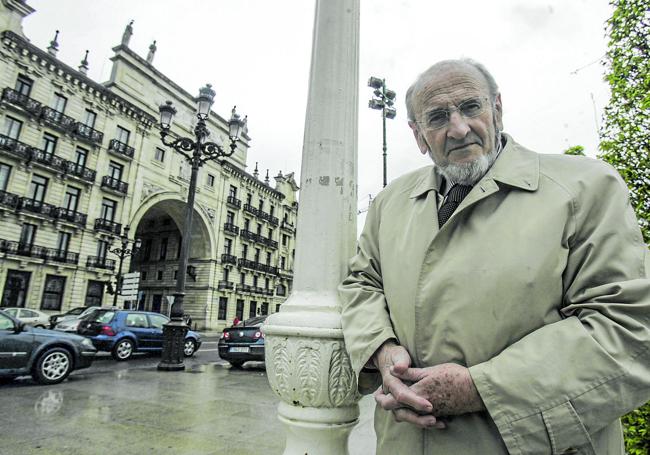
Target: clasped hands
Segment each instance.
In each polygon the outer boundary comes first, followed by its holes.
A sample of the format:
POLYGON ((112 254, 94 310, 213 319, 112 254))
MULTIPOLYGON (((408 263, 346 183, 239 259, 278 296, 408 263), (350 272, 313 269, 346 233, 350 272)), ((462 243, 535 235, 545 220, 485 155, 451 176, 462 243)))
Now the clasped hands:
POLYGON ((373 359, 382 377, 382 386, 374 394, 375 401, 382 408, 393 412, 395 419, 400 422, 408 422, 422 428, 446 429, 446 423, 440 418, 484 410, 485 408, 467 368, 453 363, 446 363, 424 368, 410 368, 411 359, 406 349, 391 341, 387 341, 377 351, 373 359))

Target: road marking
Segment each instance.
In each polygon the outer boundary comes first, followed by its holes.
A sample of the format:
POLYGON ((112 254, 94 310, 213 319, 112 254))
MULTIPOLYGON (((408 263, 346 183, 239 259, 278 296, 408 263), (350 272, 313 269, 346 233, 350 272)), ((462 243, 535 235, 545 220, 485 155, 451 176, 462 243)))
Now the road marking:
POLYGON ((220 349, 200 349, 196 352, 208 352, 217 351, 220 349))

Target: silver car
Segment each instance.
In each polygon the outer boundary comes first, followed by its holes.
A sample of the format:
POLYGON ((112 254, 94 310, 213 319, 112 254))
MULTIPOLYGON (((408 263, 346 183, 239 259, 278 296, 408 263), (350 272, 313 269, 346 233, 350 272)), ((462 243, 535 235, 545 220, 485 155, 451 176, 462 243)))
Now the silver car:
POLYGON ((116 307, 106 307, 92 306, 86 308, 82 313, 78 315, 74 315, 66 316, 59 320, 55 325, 54 330, 65 332, 76 333, 80 322, 87 316, 91 315, 93 313, 97 310, 102 309, 112 309, 116 310, 116 307))
POLYGON ((38 310, 15 307, 3 307, 1 309, 14 318, 28 325, 38 328, 47 328, 49 325, 49 321, 50 315, 38 310))

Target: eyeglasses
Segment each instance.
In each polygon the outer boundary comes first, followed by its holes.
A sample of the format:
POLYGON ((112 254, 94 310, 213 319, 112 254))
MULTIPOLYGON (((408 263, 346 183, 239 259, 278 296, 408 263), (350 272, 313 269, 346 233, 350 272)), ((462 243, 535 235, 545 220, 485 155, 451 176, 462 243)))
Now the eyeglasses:
POLYGON ((435 130, 445 127, 449 124, 451 114, 456 111, 465 118, 474 118, 484 113, 488 105, 488 98, 472 98, 461 102, 456 107, 446 108, 440 108, 430 111, 425 114, 425 120, 416 122, 417 123, 428 129, 435 130))

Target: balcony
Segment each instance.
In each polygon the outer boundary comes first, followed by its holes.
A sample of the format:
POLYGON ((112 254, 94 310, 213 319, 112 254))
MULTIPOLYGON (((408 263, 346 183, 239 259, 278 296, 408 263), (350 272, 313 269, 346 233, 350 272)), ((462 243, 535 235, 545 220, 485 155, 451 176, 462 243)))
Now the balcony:
POLYGON ((280 226, 281 229, 287 231, 285 232, 293 233, 295 232, 295 228, 293 224, 283 220, 280 226))
POLYGON ((105 257, 92 256, 88 256, 87 259, 86 266, 90 268, 97 268, 110 270, 114 270, 116 264, 115 260, 105 258, 105 257))
POLYGON ((118 193, 123 194, 127 194, 128 190, 128 184, 118 179, 114 178, 110 176, 103 176, 101 185, 104 189, 118 193))
POLYGON ((257 262, 243 258, 239 258, 238 261, 238 267, 248 268, 249 269, 253 270, 257 270, 257 262))
POLYGON ((269 220, 270 216, 271 215, 267 213, 260 209, 258 209, 257 212, 257 217, 260 219, 265 220, 269 220))
POLYGON ((46 260, 53 262, 55 262, 78 265, 79 253, 75 253, 62 250, 47 248, 46 251, 46 260))
POLYGON ((7 192, 3 191, 0 191, 0 206, 9 207, 7 208, 16 209, 19 202, 19 196, 12 193, 7 192))
POLYGON ((254 207, 250 204, 244 204, 243 209, 244 211, 256 216, 258 215, 258 209, 254 207))
POLYGON ((60 220, 69 222, 80 226, 85 227, 87 219, 87 215, 76 211, 61 207, 56 207, 55 212, 56 218, 60 220))
POLYGON ((17 209, 20 211, 25 211, 48 217, 53 219, 57 219, 57 208, 53 205, 49 204, 27 197, 20 197, 18 201, 17 209))
POLYGON ((270 238, 268 238, 260 236, 260 243, 261 243, 268 247, 272 249, 276 249, 278 248, 278 244, 277 241, 273 240, 270 238))
POLYGON ((274 290, 270 289, 265 289, 265 295, 270 296, 274 296, 274 290))
POLYGON ((101 231, 116 235, 120 235, 122 231, 122 225, 114 222, 110 220, 101 218, 96 218, 94 225, 94 231, 101 231))
POLYGON ((224 264, 229 264, 236 265, 237 263, 237 257, 233 255, 226 253, 225 253, 221 255, 221 263, 224 264))
POLYGON ((238 227, 232 223, 226 222, 224 225, 224 232, 230 234, 235 235, 235 236, 239 234, 239 227, 238 227))
POLYGON ((287 269, 279 268, 278 271, 280 276, 287 277, 289 278, 293 276, 293 270, 291 269, 287 269))
POLYGON ((19 242, 4 240, 0 240, 0 252, 13 255, 43 259, 47 259, 47 248, 41 246, 19 242))
POLYGON ((228 196, 227 199, 227 205, 238 210, 239 209, 241 208, 241 200, 240 200, 233 196, 228 196))
POLYGON ((91 183, 95 181, 96 175, 96 171, 90 169, 86 167, 64 159, 64 170, 67 175, 73 176, 91 183))
POLYGON ((66 133, 72 133, 75 128, 77 122, 73 118, 66 115, 52 108, 48 107, 42 107, 41 116, 43 122, 52 127, 66 133))
POLYGON ((5 88, 2 93, 2 99, 7 102, 13 105, 20 107, 25 110, 29 114, 35 117, 40 117, 43 107, 40 103, 29 97, 21 94, 15 90, 9 88, 5 88))
POLYGON ((32 150, 36 150, 34 148, 26 144, 4 135, 0 135, 0 149, 9 152, 16 157, 22 160, 27 161, 31 159, 32 155, 32 150))
POLYGON ((218 282, 218 290, 231 290, 231 291, 235 289, 235 287, 234 283, 229 281, 224 281, 222 280, 218 282))
POLYGON ((269 219, 268 220, 271 225, 275 227, 277 227, 279 223, 279 222, 278 218, 272 215, 269 215, 269 219))
POLYGON ((74 129, 75 135, 81 139, 86 141, 92 144, 101 144, 103 140, 103 133, 98 131, 91 127, 80 122, 76 122, 74 129))
POLYGON ((236 287, 236 291, 238 292, 242 292, 251 293, 253 289, 253 287, 249 285, 243 284, 238 284, 236 287))
POLYGON ((31 150, 31 161, 54 170, 56 171, 65 172, 65 164, 66 160, 58 156, 51 153, 46 153, 42 150, 33 148, 31 150))
POLYGON ((259 238, 258 234, 254 233, 253 232, 246 229, 242 229, 240 233, 241 238, 245 239, 250 241, 257 242, 259 238))
POLYGON ((109 143, 108 151, 114 154, 122 157, 126 157, 133 160, 135 150, 134 148, 127 145, 127 144, 123 143, 116 139, 112 139, 109 143))

